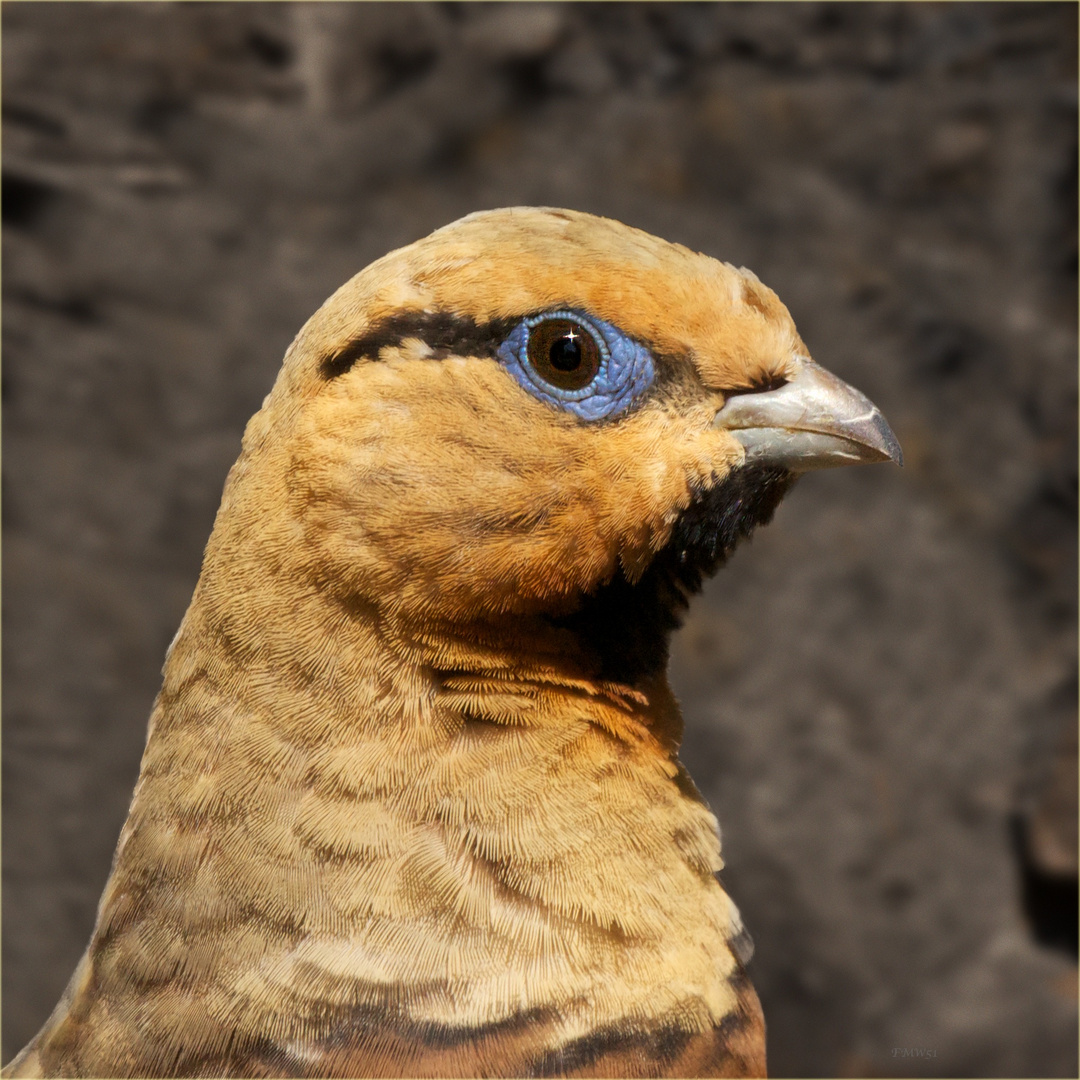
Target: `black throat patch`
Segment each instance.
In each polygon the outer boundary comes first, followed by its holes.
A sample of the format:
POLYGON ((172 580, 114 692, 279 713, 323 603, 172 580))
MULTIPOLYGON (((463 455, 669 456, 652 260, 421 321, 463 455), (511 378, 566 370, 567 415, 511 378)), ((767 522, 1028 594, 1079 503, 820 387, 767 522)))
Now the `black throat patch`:
POLYGON ((668 544, 658 553, 638 583, 630 584, 621 573, 586 599, 576 613, 556 620, 558 626, 575 631, 585 648, 598 654, 603 678, 631 685, 666 668, 670 633, 680 625, 690 598, 700 590, 705 579, 718 569, 742 539, 749 537, 757 526, 767 524, 796 477, 785 469, 758 467, 737 468, 717 486, 702 492, 677 520, 668 544))

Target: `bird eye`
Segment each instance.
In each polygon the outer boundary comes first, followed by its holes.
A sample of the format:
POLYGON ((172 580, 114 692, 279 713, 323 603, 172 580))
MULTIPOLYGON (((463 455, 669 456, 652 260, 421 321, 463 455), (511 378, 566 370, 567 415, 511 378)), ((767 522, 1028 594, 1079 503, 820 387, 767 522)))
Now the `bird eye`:
POLYGON ((528 359, 534 371, 546 381, 563 390, 580 390, 592 382, 600 369, 601 351, 593 333, 582 324, 565 318, 551 318, 530 329, 527 350, 528 359))
POLYGON ((573 413, 585 420, 598 420, 622 413, 642 396, 654 380, 653 358, 647 347, 625 335, 616 326, 579 311, 557 310, 525 317, 498 348, 498 358, 524 389, 545 402, 573 413))

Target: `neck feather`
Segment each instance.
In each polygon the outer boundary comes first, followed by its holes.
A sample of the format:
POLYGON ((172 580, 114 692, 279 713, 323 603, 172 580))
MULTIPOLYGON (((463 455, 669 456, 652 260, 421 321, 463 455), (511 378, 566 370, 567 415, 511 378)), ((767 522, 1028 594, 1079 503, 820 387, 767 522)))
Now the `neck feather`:
POLYGON ((314 588, 275 596, 274 578, 223 581, 208 564, 168 660, 140 776, 87 958, 43 1039, 81 1047, 82 1062, 115 1060, 117 1033, 97 1016, 133 1009, 175 1036, 174 1048, 119 1047, 145 1068, 213 1060, 213 1047, 271 1039, 296 1070, 338 1040, 451 1038, 452 1031, 495 1031, 528 1019, 550 1050, 602 1029, 677 1019, 682 1030, 708 1031, 739 1007, 738 914, 714 877, 721 864, 716 823, 675 757, 682 721, 663 672, 667 637, 689 593, 747 529, 737 522, 725 543, 705 542, 706 525, 689 514, 641 582, 612 581, 567 617, 441 628, 387 614, 374 602, 341 599, 314 588))

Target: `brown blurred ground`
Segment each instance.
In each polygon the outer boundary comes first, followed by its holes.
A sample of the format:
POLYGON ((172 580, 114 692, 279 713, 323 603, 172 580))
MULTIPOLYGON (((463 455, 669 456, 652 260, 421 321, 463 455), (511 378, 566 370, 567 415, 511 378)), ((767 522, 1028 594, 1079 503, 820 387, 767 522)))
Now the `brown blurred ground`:
POLYGON ((3 8, 4 427, 3 1056, 6 1061, 46 1018, 84 946, 134 779, 162 657, 192 590, 225 473, 295 331, 326 295, 371 259, 475 208, 544 203, 603 213, 753 269, 786 300, 816 358, 869 393, 891 419, 908 456, 905 470, 877 467, 810 476, 705 593, 678 640, 674 674, 687 716, 685 760, 723 822, 728 883, 758 944, 752 971, 767 1009, 773 1074, 1076 1076, 1076 8, 1069 4, 372 5, 6 3, 3 8))

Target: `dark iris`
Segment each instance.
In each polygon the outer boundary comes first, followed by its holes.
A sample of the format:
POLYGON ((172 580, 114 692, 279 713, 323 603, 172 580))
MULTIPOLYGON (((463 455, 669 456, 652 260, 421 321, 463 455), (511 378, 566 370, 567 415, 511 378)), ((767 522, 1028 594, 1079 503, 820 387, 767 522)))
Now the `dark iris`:
POLYGON ((562 372, 569 372, 578 369, 582 362, 582 351, 580 343, 580 335, 571 333, 558 338, 551 346, 549 352, 550 363, 553 367, 562 372))
POLYGON ((589 385, 599 370, 601 358, 599 347, 591 331, 581 323, 566 318, 552 318, 538 323, 529 329, 528 356, 533 369, 545 380, 562 390, 579 390, 589 385))

